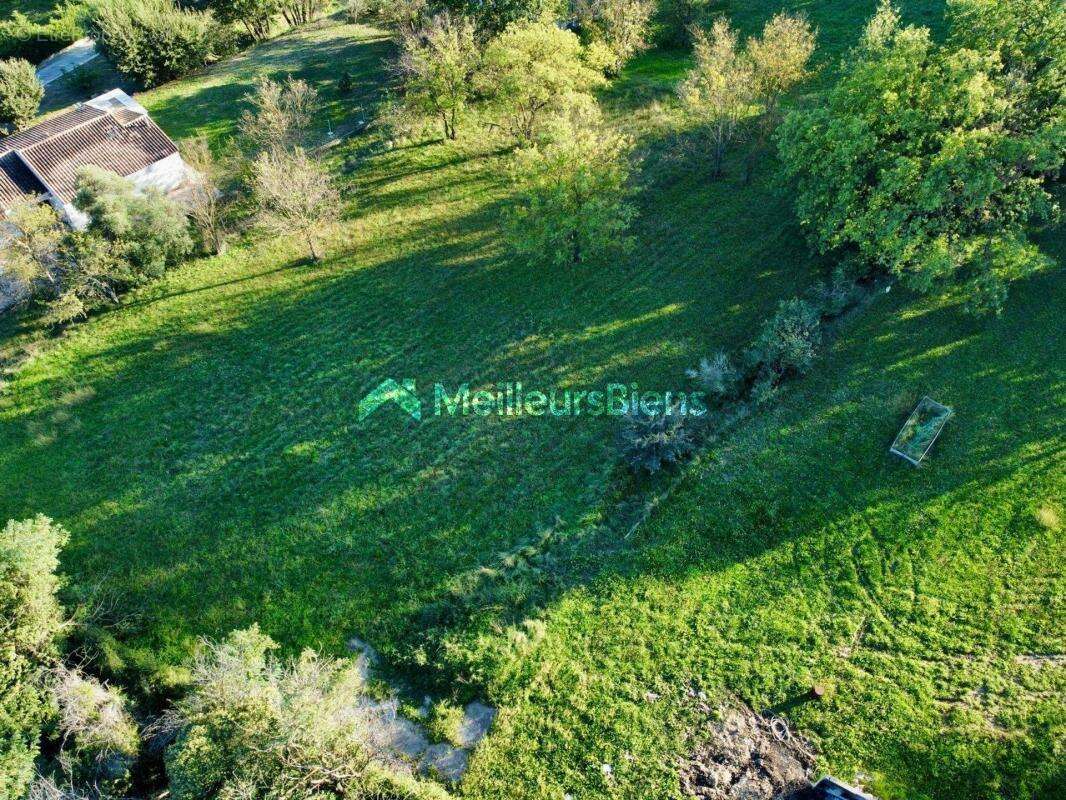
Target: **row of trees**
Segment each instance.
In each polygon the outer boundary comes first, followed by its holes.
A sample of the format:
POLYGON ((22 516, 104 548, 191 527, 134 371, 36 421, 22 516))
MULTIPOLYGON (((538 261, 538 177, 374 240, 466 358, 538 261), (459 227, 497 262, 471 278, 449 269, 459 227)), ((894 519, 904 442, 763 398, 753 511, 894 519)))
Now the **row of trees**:
POLYGON ((203 643, 181 698, 158 714, 139 709, 126 695, 90 670, 104 661, 95 658, 84 632, 107 619, 102 603, 90 597, 69 617, 59 600, 58 558, 69 534, 43 515, 0 528, 0 675, 0 797, 39 800, 96 800, 129 796, 136 779, 139 790, 156 790, 146 765, 163 757, 167 791, 178 800, 207 800, 218 797, 297 798, 379 798, 383 800, 447 800, 445 791, 394 769, 374 742, 382 739, 371 706, 359 702, 367 688, 358 662, 321 658, 309 650, 293 661, 276 657, 277 645, 255 627, 230 634, 222 643, 203 643))
POLYGON ((779 131, 778 146, 784 170, 796 185, 796 211, 818 250, 854 257, 862 274, 891 273, 921 293, 957 286, 968 308, 976 312, 998 312, 1004 304, 1009 283, 1041 267, 1047 260, 1027 237, 1033 225, 1058 219, 1059 210, 1049 188, 1060 177, 1066 153, 1066 6, 1056 0, 951 0, 949 8, 950 39, 943 45, 934 41, 928 29, 902 25, 896 8, 884 0, 855 50, 844 60, 839 81, 817 107, 792 112, 779 131))

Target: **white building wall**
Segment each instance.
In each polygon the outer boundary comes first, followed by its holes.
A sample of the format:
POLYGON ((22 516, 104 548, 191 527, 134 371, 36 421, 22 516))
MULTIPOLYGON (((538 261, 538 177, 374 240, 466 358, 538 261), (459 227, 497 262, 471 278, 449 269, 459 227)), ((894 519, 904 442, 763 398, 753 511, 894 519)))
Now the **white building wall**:
POLYGON ((166 193, 178 188, 188 180, 189 170, 187 166, 181 158, 179 153, 175 153, 127 177, 137 189, 144 191, 151 187, 156 188, 166 193))

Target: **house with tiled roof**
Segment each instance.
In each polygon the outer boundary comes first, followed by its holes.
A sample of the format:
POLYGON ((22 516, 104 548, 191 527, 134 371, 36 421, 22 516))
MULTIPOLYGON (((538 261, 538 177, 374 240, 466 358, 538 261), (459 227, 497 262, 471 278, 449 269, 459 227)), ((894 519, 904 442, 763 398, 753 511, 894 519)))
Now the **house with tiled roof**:
POLYGON ((121 89, 115 89, 39 123, 0 140, 0 217, 22 198, 39 198, 52 204, 73 227, 83 227, 88 220, 74 205, 78 169, 90 165, 106 169, 128 179, 141 190, 154 187, 168 194, 177 193, 188 184, 190 173, 173 141, 154 122, 143 107, 121 89))

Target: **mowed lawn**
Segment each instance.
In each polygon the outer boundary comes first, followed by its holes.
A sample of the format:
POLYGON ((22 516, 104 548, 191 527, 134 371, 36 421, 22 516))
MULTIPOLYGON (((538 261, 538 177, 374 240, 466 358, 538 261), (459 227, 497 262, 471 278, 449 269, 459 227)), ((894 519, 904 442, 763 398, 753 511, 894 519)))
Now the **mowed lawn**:
MULTIPOLYGON (((654 53, 637 60, 603 97, 610 118, 639 139, 637 249, 624 259, 574 270, 535 269, 510 260, 499 239, 509 155, 493 145, 416 142, 387 147, 375 131, 330 150, 347 215, 322 264, 309 265, 296 243, 268 240, 188 265, 73 331, 21 370, 0 398, 0 519, 46 512, 72 529, 63 564, 75 593, 102 583, 138 618, 125 655, 150 670, 184 662, 198 638, 256 622, 291 650, 310 645, 337 654, 354 634, 391 653, 416 640, 427 613, 468 591, 480 567, 501 568, 520 595, 530 579, 497 555, 553 531, 577 531, 611 513, 618 481, 612 419, 407 418, 391 406, 360 422, 357 401, 384 378, 414 379, 426 401, 434 383, 579 388, 617 381, 664 389, 686 388, 682 372, 705 354, 745 343, 780 299, 803 292, 827 266, 811 259, 768 159, 747 188, 733 176, 716 184, 678 119, 671 91, 687 63, 684 54, 654 53)), ((463 795, 505 798, 671 797, 691 715, 688 688, 783 711, 818 746, 826 772, 873 775, 884 797, 1026 797, 1061 784, 1064 684, 1063 595, 1062 277, 1057 269, 1020 286, 1001 319, 974 322, 950 306, 893 291, 848 324, 812 376, 788 388, 779 406, 749 421, 689 468, 678 491, 626 540, 568 547, 547 569, 556 588, 521 621, 491 603, 453 624, 491 655, 478 675, 460 675, 502 708, 499 723, 476 756, 463 795), (958 411, 927 466, 915 471, 885 451, 916 399, 927 393, 958 411), (831 689, 823 704, 788 704, 817 680, 831 689)), ((390 43, 372 28, 326 24, 275 40, 199 76, 138 96, 174 137, 230 135, 255 75, 293 73, 316 83, 334 129, 369 114, 384 85, 390 43), (336 83, 345 68, 357 77, 353 95, 341 98, 336 83)), ((874 3, 834 3, 804 7, 823 31, 824 64, 853 41, 874 3)), ((748 33, 780 7, 760 3, 729 10, 748 33)), ((940 5, 905 4, 910 19, 934 21, 940 5)), ((1062 237, 1048 236, 1044 245, 1061 263, 1062 237)))
MULTIPOLYGON (((405 637, 424 605, 445 596, 456 578, 550 528, 575 526, 600 512, 615 464, 615 418, 427 418, 418 425, 391 407, 359 423, 357 401, 384 378, 414 379, 427 400, 436 381, 452 389, 519 381, 529 388, 602 386, 613 380, 661 389, 687 389, 683 373, 711 343, 740 344, 781 297, 797 292, 817 278, 783 199, 765 185, 742 191, 730 182, 711 187, 699 162, 641 174, 639 247, 625 260, 573 269, 535 269, 508 259, 498 240, 509 155, 496 145, 416 143, 370 154, 359 137, 331 151, 349 215, 322 265, 309 265, 296 242, 268 241, 188 266, 129 298, 124 307, 74 329, 61 345, 23 370, 0 401, 0 480, 3 518, 46 512, 74 532, 63 563, 76 586, 107 580, 144 619, 132 643, 172 664, 186 658, 197 638, 257 622, 285 644, 339 651, 352 634, 385 648, 405 637)), ((292 73, 315 81, 328 108, 360 116, 384 80, 389 44, 367 28, 332 25, 288 36, 192 79, 139 96, 163 127, 178 137, 201 133, 218 138, 231 131, 254 75, 292 73), (361 74, 354 100, 340 101, 334 85, 346 67, 361 74)))
MULTIPOLYGON (((860 775, 884 799, 1058 797, 1065 779, 1063 743, 1066 732, 1066 561, 1066 438, 1062 421, 1066 373, 1061 313, 1064 283, 1061 268, 1019 287, 1001 319, 975 323, 954 307, 885 295, 852 324, 811 376, 790 388, 778 409, 751 421, 700 459, 668 502, 609 560, 592 551, 576 554, 566 572, 597 575, 560 595, 534 625, 514 626, 521 645, 499 669, 498 693, 507 698, 501 727, 478 755, 466 791, 478 798, 667 797, 676 790, 678 758, 692 745, 682 739, 694 702, 687 692, 705 692, 711 703, 740 700, 785 716, 822 753, 818 769, 850 779, 860 775), (886 451, 915 402, 927 393, 956 410, 927 464, 917 470, 886 451), (810 703, 804 696, 815 682, 828 688, 828 700, 810 703)), ((1061 264, 1065 242, 1061 235, 1046 244, 1061 264)))

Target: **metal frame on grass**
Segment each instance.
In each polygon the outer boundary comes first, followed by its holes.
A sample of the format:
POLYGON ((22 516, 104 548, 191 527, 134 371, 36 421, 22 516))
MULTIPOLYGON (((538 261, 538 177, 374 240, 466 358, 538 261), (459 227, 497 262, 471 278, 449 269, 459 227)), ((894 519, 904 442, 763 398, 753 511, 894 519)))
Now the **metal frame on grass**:
POLYGON ((952 409, 934 400, 928 396, 923 396, 902 426, 890 447, 889 452, 899 456, 915 466, 919 466, 934 444, 948 421, 954 414, 952 409), (934 411, 939 421, 935 431, 925 447, 916 458, 901 449, 901 438, 908 427, 916 424, 919 414, 924 411, 934 411))

